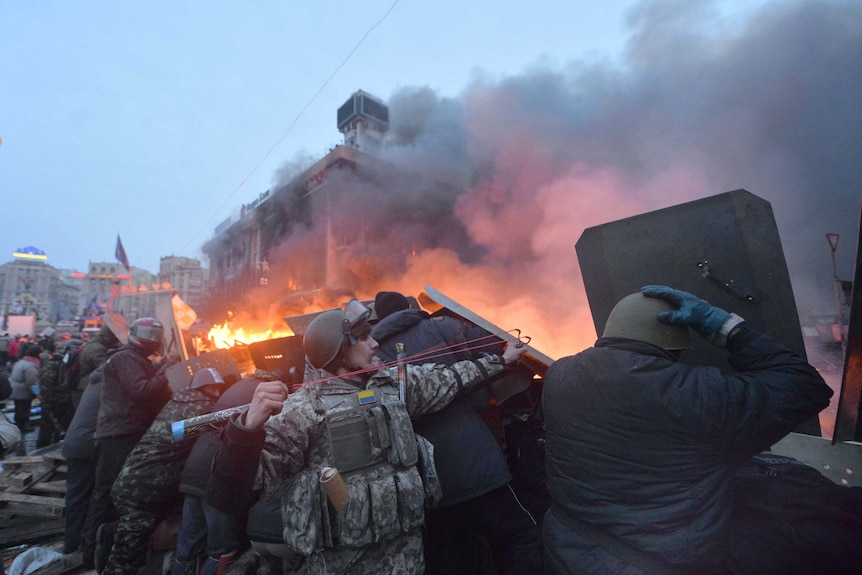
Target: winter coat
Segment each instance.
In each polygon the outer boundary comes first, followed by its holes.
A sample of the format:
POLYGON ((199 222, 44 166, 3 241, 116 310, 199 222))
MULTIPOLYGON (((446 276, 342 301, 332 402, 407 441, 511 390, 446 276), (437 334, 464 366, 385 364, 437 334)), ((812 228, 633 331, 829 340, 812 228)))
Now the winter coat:
POLYGON ((64 386, 60 376, 61 374, 63 355, 59 353, 53 353, 47 352, 49 357, 42 362, 40 377, 40 390, 43 403, 60 408, 68 405, 71 409, 71 390, 64 386))
POLYGON ((22 435, 20 429, 2 413, 0 413, 0 458, 4 457, 15 450, 21 441, 22 435))
POLYGON ((67 458, 90 459, 94 457, 95 447, 93 437, 96 427, 98 414, 101 401, 101 394, 103 374, 103 366, 91 373, 90 382, 82 397, 62 443, 61 450, 63 456, 67 458))
MULTIPOLYGON (((263 497, 273 496, 285 481, 305 470, 318 470, 330 462, 329 443, 326 439, 324 396, 356 395, 358 388, 356 384, 329 374, 324 383, 305 386, 288 397, 281 412, 271 417, 262 430, 247 430, 233 418, 223 433, 221 444, 215 458, 207 495, 208 502, 225 513, 238 513, 250 501, 242 495, 253 492, 252 480, 254 469, 258 470, 257 483, 263 490, 263 497)), ((391 573, 395 575, 421 573, 424 565, 422 555, 421 528, 415 527, 391 539, 355 547, 328 547, 308 555, 297 574, 315 573, 325 565, 328 573, 391 573)), ((458 362, 450 369, 441 365, 407 366, 407 411, 412 419, 443 408, 455 398, 462 386, 468 390, 482 382, 487 374, 494 375, 504 371, 504 365, 483 357, 479 360, 458 362)), ((395 368, 380 370, 363 383, 362 390, 399 386, 395 368)), ((291 502, 283 503, 283 513, 295 512, 291 502)))
MULTIPOLYGON (((444 410, 429 414, 414 420, 414 430, 434 444, 435 462, 443 493, 440 507, 469 500, 498 488, 511 481, 511 475, 501 448, 488 426, 473 408, 469 397, 461 397, 444 410)), ((415 309, 405 309, 387 316, 373 327, 371 335, 379 344, 378 355, 386 362, 396 361, 395 343, 404 343, 407 357, 419 356, 415 363, 439 363, 450 366, 457 361, 479 356, 479 352, 466 349, 474 346, 488 353, 500 353, 502 346, 497 340, 488 338, 489 333, 474 325, 450 316, 431 317, 427 312, 415 309)))
POLYGON ((87 387, 90 375, 94 370, 106 360, 109 351, 117 349, 120 345, 116 338, 104 335, 101 333, 95 337, 81 348, 79 358, 79 380, 77 388, 82 393, 87 387))
POLYGON ((753 455, 765 449, 828 405, 832 391, 813 367, 772 338, 743 329, 728 341, 729 363, 737 371, 726 374, 714 367, 685 365, 660 348, 642 342, 617 338, 600 338, 594 347, 554 362, 546 373, 543 393, 546 439, 546 470, 552 505, 543 523, 547 573, 639 573, 643 572, 591 540, 573 521, 581 521, 653 557, 660 558, 685 573, 709 574, 723 572, 729 553, 729 526, 732 510, 732 482, 736 468, 753 455))
POLYGON ((145 432, 166 403, 171 398, 172 392, 165 374, 160 370, 135 346, 130 344, 121 348, 105 362, 100 406, 94 439, 145 432))
POLYGON ((39 357, 24 357, 15 363, 9 379, 12 387, 12 392, 11 399, 16 400, 31 400, 36 397, 32 387, 38 385, 40 372, 39 367, 39 357))
MULTIPOLYGON (((215 429, 205 433, 198 437, 184 465, 180 487, 181 492, 204 498, 206 493, 207 483, 211 473, 214 455, 218 447, 221 434, 221 429, 215 429)), ((218 399, 212 409, 214 412, 251 403, 254 391, 262 380, 253 378, 246 378, 232 385, 218 399)))

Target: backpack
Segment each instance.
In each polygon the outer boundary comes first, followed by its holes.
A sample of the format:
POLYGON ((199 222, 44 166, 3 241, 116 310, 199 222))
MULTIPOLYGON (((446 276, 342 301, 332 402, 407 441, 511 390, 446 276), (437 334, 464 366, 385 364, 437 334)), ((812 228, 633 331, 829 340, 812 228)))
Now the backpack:
POLYGON ((77 389, 80 379, 80 353, 84 346, 80 346, 65 353, 60 369, 59 380, 64 387, 71 390, 77 389))

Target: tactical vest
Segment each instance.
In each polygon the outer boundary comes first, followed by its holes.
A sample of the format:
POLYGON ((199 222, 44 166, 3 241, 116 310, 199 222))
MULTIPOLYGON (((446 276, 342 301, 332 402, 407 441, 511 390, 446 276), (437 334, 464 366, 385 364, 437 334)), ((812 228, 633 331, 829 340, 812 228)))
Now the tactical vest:
POLYGON ((433 447, 428 441, 414 433, 406 404, 398 399, 398 389, 388 386, 363 390, 348 394, 324 395, 320 397, 325 410, 326 438, 329 450, 329 461, 325 464, 338 469, 347 487, 348 500, 343 509, 343 517, 337 514, 320 485, 320 469, 306 469, 287 481, 282 494, 282 521, 284 542, 294 550, 305 555, 328 548, 360 548, 370 544, 388 540, 418 528, 423 524, 425 507, 435 505, 442 496, 433 461, 433 447))

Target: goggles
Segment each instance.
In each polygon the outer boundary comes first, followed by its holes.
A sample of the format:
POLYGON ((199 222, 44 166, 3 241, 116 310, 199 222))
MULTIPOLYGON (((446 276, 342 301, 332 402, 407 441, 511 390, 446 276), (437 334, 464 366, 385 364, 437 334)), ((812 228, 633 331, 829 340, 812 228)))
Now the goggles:
POLYGON ((354 328, 366 323, 372 312, 370 308, 355 298, 343 305, 344 317, 342 324, 342 331, 344 336, 351 345, 356 345, 356 335, 364 335, 361 333, 354 335, 354 328))

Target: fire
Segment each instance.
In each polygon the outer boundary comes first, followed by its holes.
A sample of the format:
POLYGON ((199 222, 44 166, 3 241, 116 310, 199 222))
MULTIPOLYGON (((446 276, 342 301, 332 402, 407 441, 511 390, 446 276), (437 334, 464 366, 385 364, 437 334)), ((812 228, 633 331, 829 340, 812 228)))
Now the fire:
POLYGON ((232 322, 228 321, 223 324, 216 324, 208 331, 208 338, 217 349, 228 349, 238 344, 249 344, 261 341, 291 336, 295 334, 287 327, 275 329, 271 327, 260 329, 237 327, 233 326, 232 322))

